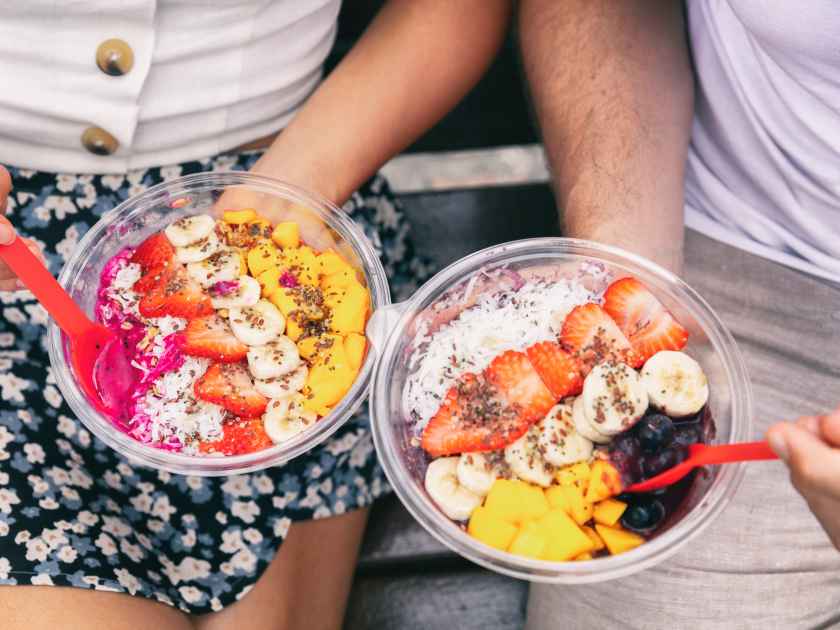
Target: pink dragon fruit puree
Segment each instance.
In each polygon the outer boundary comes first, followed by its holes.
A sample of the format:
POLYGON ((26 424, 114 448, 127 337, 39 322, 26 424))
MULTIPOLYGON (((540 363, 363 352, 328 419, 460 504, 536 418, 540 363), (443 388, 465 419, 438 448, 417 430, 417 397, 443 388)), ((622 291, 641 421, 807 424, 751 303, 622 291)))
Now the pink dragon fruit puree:
MULTIPOLYGON (((107 348, 96 369, 96 384, 104 400, 109 400, 110 418, 114 425, 136 440, 165 450, 180 451, 184 445, 176 435, 162 435, 155 430, 154 423, 144 404, 147 393, 163 375, 179 370, 185 363, 186 357, 182 349, 183 335, 178 331, 162 336, 157 344, 142 343, 150 334, 152 322, 142 320, 136 308, 136 297, 129 288, 113 286, 120 275, 130 268, 133 248, 126 248, 106 263, 102 271, 95 309, 96 319, 115 332, 119 341, 107 348), (114 368, 121 365, 131 366, 126 369, 114 368), (116 357, 114 353, 121 353, 123 357, 116 357)), ((231 287, 219 287, 221 295, 236 289, 234 281, 231 287)))

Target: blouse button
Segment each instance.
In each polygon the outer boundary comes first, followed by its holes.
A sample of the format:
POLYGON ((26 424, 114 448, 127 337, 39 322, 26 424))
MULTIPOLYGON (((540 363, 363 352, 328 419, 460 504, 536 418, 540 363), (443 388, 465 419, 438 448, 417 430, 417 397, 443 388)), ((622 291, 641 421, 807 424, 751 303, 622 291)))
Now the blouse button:
POLYGON ((119 143, 115 137, 100 127, 93 126, 86 129, 82 134, 81 141, 84 147, 92 154, 104 156, 111 155, 117 150, 119 143))
POLYGON ((111 76, 121 76, 127 74, 133 68, 134 60, 134 55, 130 46, 123 40, 114 38, 102 42, 97 49, 96 54, 96 61, 97 65, 102 72, 111 76))

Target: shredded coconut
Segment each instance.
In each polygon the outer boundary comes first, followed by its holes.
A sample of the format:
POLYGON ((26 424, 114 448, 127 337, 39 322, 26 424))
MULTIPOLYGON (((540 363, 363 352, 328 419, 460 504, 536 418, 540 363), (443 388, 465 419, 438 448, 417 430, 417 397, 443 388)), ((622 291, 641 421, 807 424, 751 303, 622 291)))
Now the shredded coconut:
MULTIPOLYGON (((416 429, 421 430, 438 409, 443 398, 458 377, 467 372, 477 373, 487 367, 495 356, 507 350, 521 351, 539 341, 556 340, 566 316, 575 306, 595 300, 595 295, 576 280, 551 282, 540 280, 529 280, 517 290, 511 289, 481 295, 476 303, 434 333, 429 335, 429 322, 422 324, 415 337, 413 345, 414 350, 409 361, 409 375, 403 393, 403 409, 417 421, 416 429)), ((468 284, 467 295, 473 286, 468 284)))
POLYGON ((110 271, 116 270, 112 280, 103 295, 106 299, 116 303, 116 307, 112 304, 106 304, 105 308, 114 308, 118 307, 122 314, 138 319, 142 319, 138 309, 140 297, 132 288, 134 284, 141 276, 141 268, 138 264, 129 262, 124 257, 115 260, 115 267, 110 271))
POLYGON ((207 359, 186 356, 181 367, 164 373, 157 378, 138 404, 137 411, 149 417, 150 423, 150 437, 153 442, 165 443, 175 439, 182 445, 196 437, 201 440, 215 440, 222 436, 222 422, 225 416, 225 410, 220 406, 196 399, 192 393, 195 381, 203 375, 210 363, 207 359))

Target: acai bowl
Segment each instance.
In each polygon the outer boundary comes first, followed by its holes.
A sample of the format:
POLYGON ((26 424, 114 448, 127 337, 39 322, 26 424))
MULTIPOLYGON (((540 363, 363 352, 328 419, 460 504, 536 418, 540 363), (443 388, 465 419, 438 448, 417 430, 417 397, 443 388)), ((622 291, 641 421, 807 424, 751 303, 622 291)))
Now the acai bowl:
MULTIPOLYGON (((49 324, 48 347, 58 386, 73 411, 92 433, 134 462, 181 474, 210 475, 236 474, 281 464, 313 448, 345 423, 366 397, 374 360, 364 329, 370 314, 390 303, 387 279, 374 249, 363 233, 339 208, 318 196, 267 177, 233 172, 190 175, 152 188, 111 210, 86 234, 60 274, 59 281, 83 310, 116 332, 131 367, 124 397, 106 408, 85 396, 70 365, 66 340, 54 321, 49 324)), ((107 367, 99 372, 98 387, 110 376, 107 367)))
POLYGON ((648 261, 618 249, 575 239, 547 238, 507 243, 469 255, 440 272, 409 300, 378 312, 368 327, 379 357, 372 383, 370 405, 373 434, 379 457, 394 489, 411 514, 435 537, 464 557, 495 571, 528 580, 561 583, 595 582, 624 576, 656 564, 696 537, 726 506, 743 478, 742 464, 706 469, 659 494, 630 495, 622 489, 682 461, 690 444, 744 442, 751 434, 752 393, 743 360, 732 337, 706 302, 678 277, 648 261))

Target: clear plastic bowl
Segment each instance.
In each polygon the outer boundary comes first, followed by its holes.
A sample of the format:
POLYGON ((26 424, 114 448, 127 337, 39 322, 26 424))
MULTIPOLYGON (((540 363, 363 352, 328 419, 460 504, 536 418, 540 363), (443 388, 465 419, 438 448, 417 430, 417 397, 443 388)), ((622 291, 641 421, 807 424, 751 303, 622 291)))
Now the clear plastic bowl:
MULTIPOLYGON (((386 275, 373 247, 362 231, 341 209, 324 199, 295 187, 270 178, 241 172, 191 174, 156 186, 121 204, 104 215, 82 239, 60 274, 59 281, 81 307, 89 314, 93 314, 101 270, 109 259, 125 247, 138 245, 147 237, 184 215, 207 213, 219 216, 224 208, 254 207, 273 223, 283 220, 299 221, 302 240, 318 250, 333 246, 362 273, 369 290, 374 311, 391 303, 386 275)), ((98 438, 134 462, 176 473, 210 476, 237 474, 282 464, 314 447, 338 429, 358 408, 366 397, 375 360, 374 352, 369 352, 352 387, 331 413, 289 442, 246 455, 206 457, 184 455, 155 448, 129 437, 93 407, 79 386, 70 365, 65 336, 51 320, 48 327, 48 348, 57 383, 66 401, 83 424, 98 438)))
POLYGON ((528 580, 553 583, 580 583, 597 582, 629 575, 661 562, 700 533, 722 511, 736 492, 744 474, 743 463, 712 468, 707 475, 698 475, 679 510, 652 540, 629 552, 617 556, 597 558, 590 561, 560 563, 529 559, 490 548, 472 537, 439 510, 424 489, 424 474, 428 459, 418 446, 401 400, 417 317, 453 289, 461 290, 479 271, 505 267, 514 271, 538 265, 560 265, 573 268, 594 263, 613 279, 630 274, 645 283, 691 333, 687 351, 702 364, 710 382, 710 405, 717 431, 715 442, 728 443, 748 440, 752 432, 752 395, 745 364, 733 338, 708 304, 694 291, 673 274, 644 259, 618 249, 580 240, 560 238, 543 238, 513 242, 486 249, 466 257, 447 267, 423 286, 411 299, 376 313, 368 327, 380 357, 372 381, 370 404, 373 439, 388 479, 410 513, 432 535, 459 554, 493 571, 528 580))

